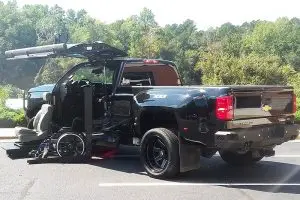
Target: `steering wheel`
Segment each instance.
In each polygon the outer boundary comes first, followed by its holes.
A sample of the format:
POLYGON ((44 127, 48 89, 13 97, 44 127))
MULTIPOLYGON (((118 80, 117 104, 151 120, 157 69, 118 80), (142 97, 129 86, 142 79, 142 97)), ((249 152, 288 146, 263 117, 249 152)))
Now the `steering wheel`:
POLYGON ((88 79, 84 78, 85 79, 81 79, 79 82, 80 87, 86 85, 90 85, 91 83, 92 82, 88 79))
POLYGON ((70 86, 74 83, 74 80, 70 79, 68 79, 65 83, 65 87, 69 87, 70 86))

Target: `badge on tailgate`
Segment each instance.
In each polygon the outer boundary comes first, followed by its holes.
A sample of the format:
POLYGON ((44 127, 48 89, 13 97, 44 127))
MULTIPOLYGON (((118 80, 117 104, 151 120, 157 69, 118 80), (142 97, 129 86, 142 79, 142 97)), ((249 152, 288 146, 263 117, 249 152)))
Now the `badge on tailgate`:
POLYGON ((262 108, 263 111, 268 112, 273 109, 272 108, 272 107, 268 105, 263 105, 262 108))

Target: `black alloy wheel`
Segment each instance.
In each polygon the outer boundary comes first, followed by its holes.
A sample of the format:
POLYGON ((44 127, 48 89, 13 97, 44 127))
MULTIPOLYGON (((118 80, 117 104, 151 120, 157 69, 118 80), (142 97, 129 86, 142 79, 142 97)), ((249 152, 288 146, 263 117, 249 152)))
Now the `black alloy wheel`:
POLYGON ((141 161, 145 170, 149 176, 156 178, 171 178, 176 176, 179 172, 180 163, 179 156, 179 144, 177 136, 171 130, 163 128, 155 128, 146 132, 142 139, 141 144, 141 161))
POLYGON ((153 136, 147 144, 146 148, 145 151, 146 149, 145 155, 146 153, 146 161, 149 166, 157 173, 161 172, 162 171, 167 167, 168 161, 168 151, 166 146, 163 142, 161 138, 157 136, 153 136))

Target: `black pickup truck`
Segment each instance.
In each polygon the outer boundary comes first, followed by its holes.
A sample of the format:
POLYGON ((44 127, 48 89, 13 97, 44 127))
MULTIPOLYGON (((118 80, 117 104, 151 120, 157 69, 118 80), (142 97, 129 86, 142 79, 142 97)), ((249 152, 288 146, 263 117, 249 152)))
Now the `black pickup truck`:
POLYGON ((142 163, 146 171, 150 176, 159 178, 172 177, 181 172, 197 169, 200 165, 201 157, 211 157, 218 152, 224 161, 233 165, 247 165, 252 164, 267 156, 273 156, 275 146, 294 139, 298 136, 299 126, 294 123, 294 115, 296 111, 296 99, 292 87, 284 86, 247 85, 211 86, 183 86, 175 65, 171 61, 128 58, 126 53, 101 42, 97 42, 90 44, 78 44, 72 45, 60 44, 16 50, 6 51, 6 56, 10 59, 14 59, 52 57, 80 57, 88 60, 73 67, 61 77, 56 84, 41 86, 31 89, 28 94, 27 115, 30 118, 34 116, 42 104, 42 93, 49 92, 52 96, 51 103, 54 107, 53 122, 60 127, 71 126, 74 119, 83 115, 83 106, 80 88, 86 85, 93 85, 93 118, 103 123, 118 124, 119 129, 115 132, 120 138, 120 144, 140 146, 142 163))

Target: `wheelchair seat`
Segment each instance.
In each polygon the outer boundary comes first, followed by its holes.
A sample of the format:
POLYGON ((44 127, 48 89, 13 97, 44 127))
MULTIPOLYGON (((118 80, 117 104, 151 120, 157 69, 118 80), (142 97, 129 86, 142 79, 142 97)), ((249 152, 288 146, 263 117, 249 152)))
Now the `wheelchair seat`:
POLYGON ((43 104, 41 108, 34 118, 33 123, 33 129, 31 129, 24 127, 15 127, 15 133, 19 141, 17 141, 23 143, 41 140, 45 139, 48 135, 50 130, 49 130, 52 119, 53 110, 53 106, 49 104, 43 104))

